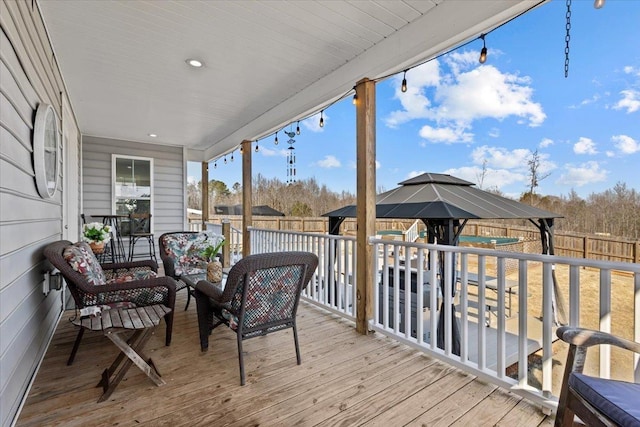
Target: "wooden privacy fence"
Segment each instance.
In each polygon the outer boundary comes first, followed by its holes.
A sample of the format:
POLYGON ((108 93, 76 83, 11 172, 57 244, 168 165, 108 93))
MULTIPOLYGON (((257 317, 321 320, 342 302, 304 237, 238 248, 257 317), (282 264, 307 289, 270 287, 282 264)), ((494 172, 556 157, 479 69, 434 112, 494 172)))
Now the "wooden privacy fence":
MULTIPOLYGON (((631 240, 613 236, 604 236, 592 234, 584 234, 556 231, 555 236, 555 255, 598 260, 640 263, 640 240, 631 240)), ((253 227, 277 230, 303 232, 328 233, 328 217, 273 217, 253 216, 253 227)), ((475 221, 469 221, 464 230, 464 235, 469 236, 494 237, 516 237, 526 241, 539 241, 539 233, 537 228, 518 225, 499 224, 475 221)), ((415 220, 407 219, 377 219, 376 224, 376 230, 407 230, 415 220)), ((210 217, 210 222, 219 223, 224 218, 229 220, 233 228, 242 229, 242 217, 237 215, 214 215, 210 217)), ((356 234, 356 218, 347 218, 341 226, 341 234, 352 236, 356 234)), ((539 251, 539 246, 529 245, 523 245, 523 252, 539 251)))

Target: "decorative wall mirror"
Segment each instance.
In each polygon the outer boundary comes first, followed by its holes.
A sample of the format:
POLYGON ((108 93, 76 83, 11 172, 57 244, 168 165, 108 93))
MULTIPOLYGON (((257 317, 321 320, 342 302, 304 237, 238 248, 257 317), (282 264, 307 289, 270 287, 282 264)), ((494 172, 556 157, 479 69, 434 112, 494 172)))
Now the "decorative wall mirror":
POLYGON ((52 198, 56 192, 58 180, 59 168, 59 154, 60 138, 58 126, 58 120, 55 111, 51 105, 42 103, 37 108, 34 126, 33 149, 36 185, 38 192, 43 199, 52 198))

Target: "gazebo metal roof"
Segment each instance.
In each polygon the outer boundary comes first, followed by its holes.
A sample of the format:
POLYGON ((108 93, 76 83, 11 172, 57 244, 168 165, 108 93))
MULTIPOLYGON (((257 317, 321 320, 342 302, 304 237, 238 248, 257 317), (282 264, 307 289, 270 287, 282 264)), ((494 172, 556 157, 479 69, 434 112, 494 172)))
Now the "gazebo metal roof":
MULTIPOLYGON (((450 175, 431 173, 426 173, 399 183, 399 187, 378 195, 376 199, 376 218, 441 219, 549 219, 562 217, 560 215, 524 204, 478 188, 472 183, 450 175)), ((350 205, 324 214, 323 216, 344 218, 351 217, 356 217, 356 205, 350 205)))

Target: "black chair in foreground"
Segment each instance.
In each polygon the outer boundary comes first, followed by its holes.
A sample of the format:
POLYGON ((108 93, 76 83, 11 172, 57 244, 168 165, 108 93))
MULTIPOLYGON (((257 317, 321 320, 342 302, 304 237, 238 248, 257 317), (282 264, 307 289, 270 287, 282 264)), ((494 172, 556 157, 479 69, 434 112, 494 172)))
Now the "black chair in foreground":
POLYGON ((565 326, 560 328, 556 331, 558 337, 570 344, 555 422, 555 426, 573 426, 574 415, 578 416, 587 426, 616 426, 635 427, 640 426, 640 384, 588 376, 582 373, 588 348, 595 345, 611 345, 640 354, 640 344, 602 332, 565 326))
POLYGON ((208 350, 208 339, 212 330, 223 323, 236 332, 240 367, 241 385, 245 385, 245 376, 242 345, 243 340, 290 328, 292 327, 298 366, 301 362, 296 323, 296 314, 302 289, 307 286, 318 265, 318 259, 315 254, 304 252, 279 252, 247 256, 234 265, 229 274, 224 289, 205 281, 198 282, 195 291, 201 347, 203 352, 208 350))

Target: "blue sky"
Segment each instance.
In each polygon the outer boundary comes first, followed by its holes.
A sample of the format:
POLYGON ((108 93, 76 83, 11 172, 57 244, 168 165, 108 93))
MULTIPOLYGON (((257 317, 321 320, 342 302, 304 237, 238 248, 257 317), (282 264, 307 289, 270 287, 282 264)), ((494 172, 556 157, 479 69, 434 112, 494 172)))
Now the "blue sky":
MULTIPOLYGON (((482 43, 478 40, 449 54, 407 72, 408 92, 400 92, 402 74, 377 83, 377 189, 393 189, 399 182, 423 172, 447 173, 478 184, 483 162, 487 168, 482 188, 497 188, 507 195, 517 197, 527 189, 527 160, 536 148, 541 158, 541 174, 548 174, 535 192, 541 194, 566 195, 573 189, 582 197, 611 188, 619 181, 640 190, 640 0, 608 0, 602 9, 596 10, 590 0, 573 1, 569 77, 564 78, 566 6, 564 1, 554 0, 487 35, 488 59, 484 65, 477 62, 482 43)), ((334 191, 356 191, 355 109, 349 98, 328 108, 324 114, 325 126, 319 129, 317 116, 301 122, 301 135, 295 137, 297 179, 314 178, 334 191)), ((253 173, 287 182, 286 137, 281 131, 277 147, 272 136, 259 141, 260 151, 253 156, 253 173)), ((242 177, 240 154, 236 151, 233 162, 218 159, 216 168, 210 168, 210 178, 224 181, 230 187, 242 177)), ((189 164, 188 176, 199 180, 199 165, 189 164)))

